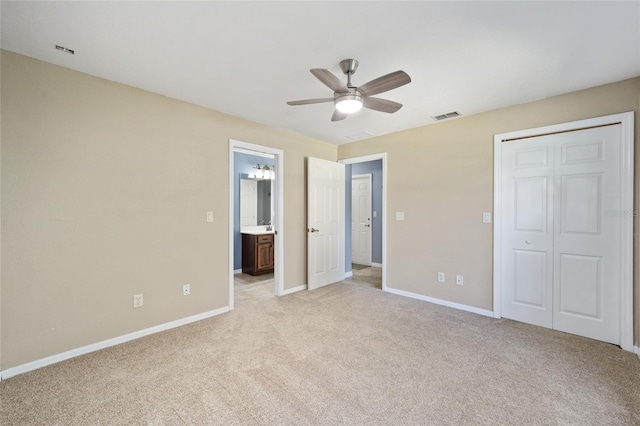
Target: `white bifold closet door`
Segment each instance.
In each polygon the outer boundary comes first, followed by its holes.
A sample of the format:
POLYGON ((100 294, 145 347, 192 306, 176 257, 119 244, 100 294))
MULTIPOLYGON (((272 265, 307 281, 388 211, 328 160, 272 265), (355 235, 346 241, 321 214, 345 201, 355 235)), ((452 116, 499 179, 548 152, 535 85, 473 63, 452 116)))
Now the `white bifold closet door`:
POLYGON ((502 221, 501 281, 503 285, 501 296, 501 308, 503 317, 563 331, 620 345, 620 216, 615 214, 621 210, 621 134, 619 125, 607 126, 503 142, 502 149, 502 221))

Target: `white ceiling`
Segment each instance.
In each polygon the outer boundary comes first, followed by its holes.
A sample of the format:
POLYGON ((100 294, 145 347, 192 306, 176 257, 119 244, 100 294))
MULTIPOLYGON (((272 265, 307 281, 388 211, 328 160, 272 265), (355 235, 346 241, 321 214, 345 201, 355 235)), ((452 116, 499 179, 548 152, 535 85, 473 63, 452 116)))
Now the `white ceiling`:
POLYGON ((380 135, 434 123, 432 116, 454 111, 469 115, 633 77, 640 76, 640 2, 360 2, 1 2, 1 48, 62 66, 337 144, 352 142, 349 136, 364 132, 380 135), (413 83, 377 96, 405 104, 395 115, 363 110, 340 122, 329 122, 334 106, 330 103, 290 107, 285 101, 333 96, 331 91, 310 74, 309 68, 327 68, 343 79, 338 63, 345 58, 355 58, 361 63, 352 81, 357 86, 386 73, 402 69, 410 75, 413 83), (54 49, 56 44, 76 50, 73 56, 54 49))

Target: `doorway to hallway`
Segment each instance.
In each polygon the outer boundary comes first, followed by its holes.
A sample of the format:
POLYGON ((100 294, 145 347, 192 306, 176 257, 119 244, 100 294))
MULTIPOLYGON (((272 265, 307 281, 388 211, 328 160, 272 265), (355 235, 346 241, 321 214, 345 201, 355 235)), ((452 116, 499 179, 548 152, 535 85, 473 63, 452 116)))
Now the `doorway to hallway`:
POLYGON ((345 281, 372 286, 386 291, 386 275, 385 271, 386 251, 386 152, 362 157, 340 160, 345 166, 345 220, 345 281))

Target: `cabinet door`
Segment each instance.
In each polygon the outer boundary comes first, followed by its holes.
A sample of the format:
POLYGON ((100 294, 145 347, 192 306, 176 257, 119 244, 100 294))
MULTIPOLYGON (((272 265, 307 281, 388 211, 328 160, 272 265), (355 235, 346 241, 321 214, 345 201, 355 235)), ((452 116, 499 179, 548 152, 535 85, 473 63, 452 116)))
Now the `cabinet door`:
POLYGON ((256 269, 260 271, 268 269, 273 269, 274 265, 273 252, 273 242, 268 242, 266 243, 259 243, 256 248, 257 252, 257 262, 256 269))

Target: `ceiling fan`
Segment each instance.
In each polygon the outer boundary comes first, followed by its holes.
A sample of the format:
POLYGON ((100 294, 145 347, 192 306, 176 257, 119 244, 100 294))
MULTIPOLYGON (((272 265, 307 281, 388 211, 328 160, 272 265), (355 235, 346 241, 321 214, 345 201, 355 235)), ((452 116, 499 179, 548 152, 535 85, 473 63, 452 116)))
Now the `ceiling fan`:
POLYGON ((334 102, 336 109, 331 117, 331 121, 337 121, 344 120, 348 114, 356 112, 363 107, 382 112, 394 113, 402 107, 400 103, 371 96, 400 87, 411 82, 411 78, 403 71, 396 71, 370 81, 358 87, 352 85, 351 77, 357 70, 359 63, 354 59, 345 59, 340 62, 341 69, 347 76, 347 83, 345 84, 327 69, 310 69, 311 73, 334 92, 333 97, 292 101, 287 102, 288 106, 303 105, 328 102, 334 102))

